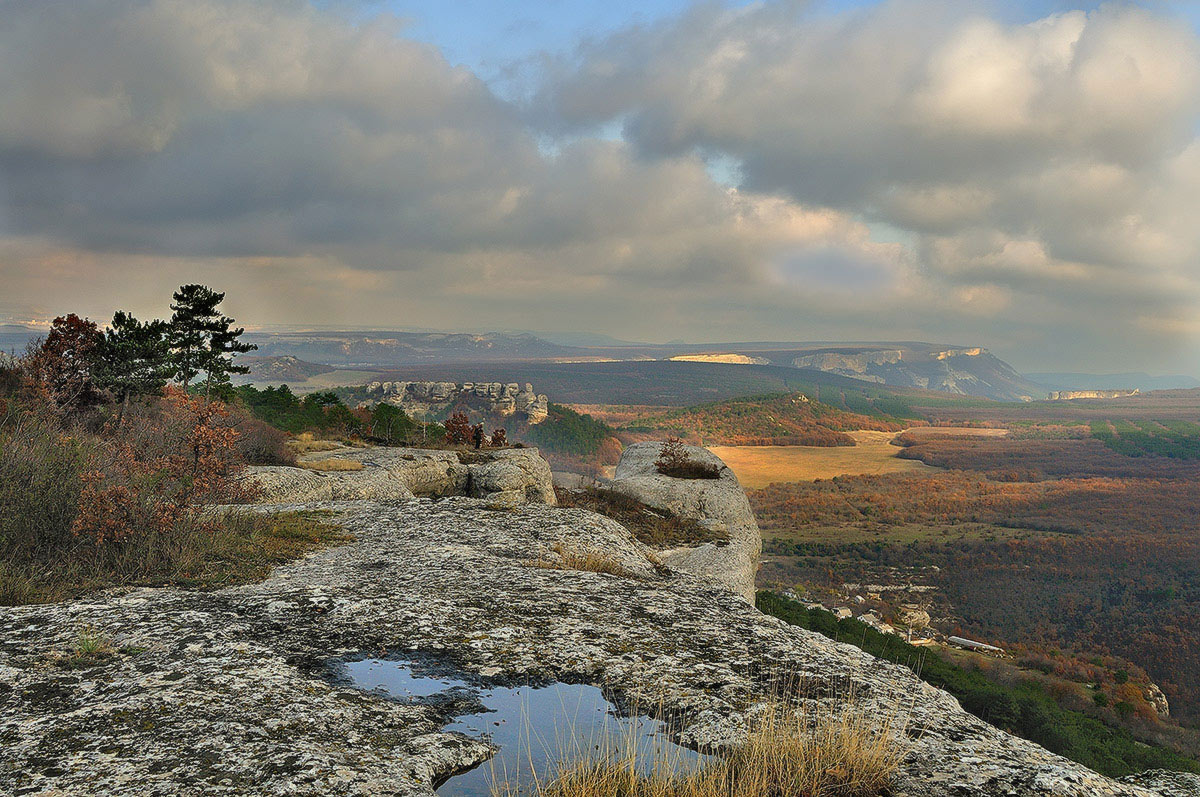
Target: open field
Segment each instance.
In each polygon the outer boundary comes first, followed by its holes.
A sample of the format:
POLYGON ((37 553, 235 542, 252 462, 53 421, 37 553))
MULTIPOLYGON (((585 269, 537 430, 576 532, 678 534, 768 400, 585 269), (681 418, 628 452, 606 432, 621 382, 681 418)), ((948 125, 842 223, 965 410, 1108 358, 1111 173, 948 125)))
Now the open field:
POLYGON ((713 446, 708 448, 730 466, 745 489, 759 489, 772 483, 808 481, 844 475, 928 472, 936 470, 922 463, 896 457, 902 449, 889 443, 895 434, 890 432, 856 431, 847 433, 855 439, 856 445, 851 447, 779 446, 713 446))

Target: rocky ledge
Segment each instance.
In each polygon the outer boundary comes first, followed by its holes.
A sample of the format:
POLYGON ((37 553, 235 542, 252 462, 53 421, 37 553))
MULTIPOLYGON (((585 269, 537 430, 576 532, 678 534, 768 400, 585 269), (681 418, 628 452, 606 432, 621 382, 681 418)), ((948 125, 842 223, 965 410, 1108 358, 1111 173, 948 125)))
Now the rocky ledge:
POLYGON ((284 466, 258 466, 247 468, 246 481, 255 488, 259 501, 266 503, 342 500, 410 500, 417 496, 432 497, 465 496, 484 498, 493 506, 513 506, 526 503, 554 504, 556 500, 549 466, 533 447, 482 451, 433 450, 391 447, 345 448, 308 455, 303 462, 319 466, 324 460, 341 460, 359 466, 359 470, 317 470, 284 466))
POLYGON ((761 614, 725 585, 689 573, 668 571, 617 522, 585 511, 529 503, 501 510, 484 500, 455 497, 437 500, 320 502, 274 508, 331 510, 356 540, 277 569, 265 582, 207 593, 171 588, 101 594, 71 603, 0 609, 0 793, 59 795, 326 795, 427 795, 442 778, 484 760, 492 752, 486 741, 442 732, 448 717, 463 708, 434 702, 400 702, 357 690, 331 677, 331 660, 390 655, 441 661, 486 683, 567 681, 601 686, 615 702, 653 707, 677 726, 682 743, 718 752, 746 738, 746 718, 765 697, 793 687, 804 701, 856 700, 866 712, 896 719, 898 741, 907 751, 894 793, 911 797, 1167 795, 1183 780, 1147 775, 1146 786, 1115 782, 990 726, 962 710, 952 697, 919 681, 910 671, 761 614), (618 563, 623 576, 553 568, 563 550, 599 550, 618 563), (90 657, 72 653, 82 632, 110 639, 113 652, 90 657))

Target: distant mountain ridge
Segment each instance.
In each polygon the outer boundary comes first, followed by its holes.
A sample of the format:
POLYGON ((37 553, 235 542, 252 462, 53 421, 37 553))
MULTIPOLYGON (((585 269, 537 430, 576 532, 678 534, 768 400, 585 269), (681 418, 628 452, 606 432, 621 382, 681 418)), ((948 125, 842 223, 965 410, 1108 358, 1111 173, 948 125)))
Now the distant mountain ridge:
POLYGON ((864 349, 845 347, 829 348, 794 357, 792 364, 800 368, 810 368, 892 386, 914 387, 960 395, 977 396, 1006 401, 1029 401, 1046 397, 1048 390, 1024 377, 1011 366, 981 347, 947 347, 928 344, 909 344, 903 347, 880 349, 864 349))
MULTIPOLYGON (((1074 389, 1067 385, 1050 387, 1027 378, 985 348, 920 342, 776 342, 635 344, 601 336, 584 335, 559 337, 556 343, 528 332, 461 333, 369 331, 256 332, 246 338, 259 346, 258 355, 264 358, 287 358, 339 368, 388 370, 423 365, 576 362, 584 364, 606 361, 684 360, 696 362, 765 365, 823 372, 879 385, 918 388, 956 395, 974 396, 1006 401, 1044 400, 1052 389, 1074 389)), ((282 371, 294 370, 281 364, 282 371)))

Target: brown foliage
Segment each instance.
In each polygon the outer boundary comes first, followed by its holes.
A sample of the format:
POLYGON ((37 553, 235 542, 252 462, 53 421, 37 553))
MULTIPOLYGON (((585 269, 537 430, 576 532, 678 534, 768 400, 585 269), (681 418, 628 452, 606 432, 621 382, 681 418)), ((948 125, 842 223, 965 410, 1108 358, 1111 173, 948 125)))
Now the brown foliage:
POLYGON ((103 341, 103 336, 95 322, 70 314, 54 319, 51 329, 39 348, 26 361, 26 370, 33 392, 45 395, 59 412, 68 413, 95 405, 100 399, 100 394, 93 383, 92 372, 103 341))
POLYGON ((82 485, 78 513, 71 526, 73 534, 91 539, 97 545, 121 541, 139 533, 166 534, 183 527, 205 527, 201 512, 204 504, 216 500, 228 501, 240 497, 233 477, 243 465, 236 446, 240 433, 224 424, 230 412, 223 404, 190 397, 181 391, 169 390, 154 416, 146 415, 122 420, 114 432, 106 459, 81 475, 82 485))
POLYGON ((463 445, 468 443, 471 439, 473 428, 466 413, 462 412, 452 413, 444 424, 447 442, 453 445, 463 445))
POLYGON ((680 438, 673 437, 668 439, 663 444, 655 464, 659 473, 675 478, 690 479, 715 479, 719 477, 719 469, 713 464, 696 461, 691 458, 680 438))

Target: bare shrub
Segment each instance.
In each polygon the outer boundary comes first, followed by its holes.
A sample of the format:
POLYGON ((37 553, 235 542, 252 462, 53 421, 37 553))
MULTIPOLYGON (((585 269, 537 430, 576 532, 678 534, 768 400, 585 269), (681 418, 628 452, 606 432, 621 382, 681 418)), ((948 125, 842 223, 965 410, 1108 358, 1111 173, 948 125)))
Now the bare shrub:
POLYGON ((675 478, 690 479, 714 479, 719 478, 719 470, 716 465, 697 461, 692 459, 682 441, 676 437, 671 437, 663 444, 655 464, 659 473, 675 478))
POLYGON ((242 408, 231 408, 231 426, 239 433, 234 447, 244 462, 250 465, 295 465, 296 461, 295 453, 287 446, 288 436, 284 432, 252 416, 242 408))

